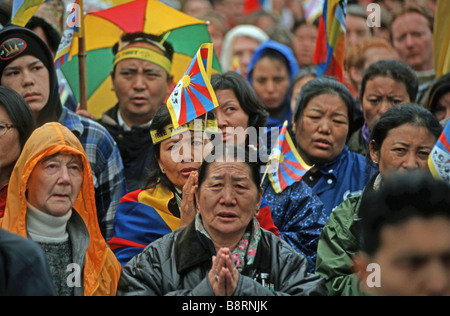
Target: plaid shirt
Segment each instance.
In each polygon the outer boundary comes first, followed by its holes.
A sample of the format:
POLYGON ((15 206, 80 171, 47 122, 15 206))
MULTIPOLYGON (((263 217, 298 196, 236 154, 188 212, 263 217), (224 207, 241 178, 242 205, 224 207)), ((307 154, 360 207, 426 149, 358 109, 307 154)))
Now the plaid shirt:
POLYGON ((86 152, 87 157, 91 165, 94 183, 98 222, 103 236, 108 240, 112 237, 113 231, 113 221, 116 209, 120 200, 126 193, 126 187, 123 172, 123 165, 119 151, 114 140, 104 127, 92 120, 82 117, 64 107, 58 122, 65 126, 76 134, 86 152))

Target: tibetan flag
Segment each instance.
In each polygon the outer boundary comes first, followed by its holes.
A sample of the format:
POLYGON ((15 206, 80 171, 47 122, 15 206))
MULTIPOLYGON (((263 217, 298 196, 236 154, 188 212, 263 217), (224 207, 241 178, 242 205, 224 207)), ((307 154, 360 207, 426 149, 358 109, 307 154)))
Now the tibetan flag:
POLYGON ((335 77, 341 82, 343 81, 343 68, 345 44, 345 29, 347 5, 347 0, 325 0, 321 17, 320 17, 318 34, 316 44, 314 59, 314 63, 318 65, 317 74, 318 77, 325 75, 335 77))
POLYGON ((450 1, 446 0, 438 0, 437 5, 435 19, 434 23, 433 42, 434 61, 435 67, 436 77, 438 78, 444 74, 450 71, 450 21, 449 17, 450 9, 450 1))
POLYGON ((25 26, 29 20, 39 8, 43 3, 50 1, 51 0, 14 0, 13 3, 11 18, 11 23, 15 25, 25 26))
POLYGON ((434 177, 447 182, 450 183, 450 120, 446 126, 439 139, 433 149, 429 157, 428 162, 429 168, 434 177))
POLYGON ((288 122, 286 120, 283 125, 277 140, 273 148, 269 157, 270 170, 269 177, 273 188, 276 193, 280 193, 287 187, 298 181, 300 181, 305 174, 312 167, 306 164, 297 151, 287 130, 288 122))
POLYGON ((83 11, 82 4, 82 0, 76 0, 71 7, 71 11, 67 19, 67 25, 62 37, 54 60, 56 69, 59 69, 63 64, 69 60, 69 56, 73 41, 74 37, 80 37, 81 31, 81 22, 83 11))
POLYGON ((210 83, 213 55, 213 43, 205 43, 200 47, 188 68, 174 89, 167 101, 167 105, 175 128, 193 120, 198 117, 208 112, 218 106, 218 101, 210 83))

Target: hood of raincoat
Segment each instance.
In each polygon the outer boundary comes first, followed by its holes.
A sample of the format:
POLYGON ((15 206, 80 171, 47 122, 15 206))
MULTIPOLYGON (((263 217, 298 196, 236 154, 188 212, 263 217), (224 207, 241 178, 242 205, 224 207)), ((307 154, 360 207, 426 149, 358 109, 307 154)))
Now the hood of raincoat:
POLYGON ((67 128, 56 122, 50 122, 35 130, 26 143, 12 173, 9 184, 9 188, 4 217, 0 221, 0 227, 27 238, 26 223, 27 202, 26 195, 27 187, 30 176, 38 162, 47 157, 60 153, 80 155, 83 165, 83 183, 76 201, 72 210, 77 212, 83 220, 89 232, 90 241, 86 254, 83 273, 84 289, 84 295, 114 295, 120 272, 120 265, 112 252, 108 247, 101 234, 97 219, 94 188, 91 168, 83 148, 77 137, 67 128))
POLYGON ((0 79, 6 66, 13 61, 18 58, 25 55, 31 55, 41 60, 49 72, 49 86, 50 90, 48 102, 40 112, 37 121, 39 127, 47 122, 58 121, 62 112, 62 106, 59 96, 57 75, 53 60, 53 56, 50 50, 44 41, 34 32, 24 27, 13 25, 8 25, 0 31, 0 79), (12 45, 16 50, 11 50, 12 45))

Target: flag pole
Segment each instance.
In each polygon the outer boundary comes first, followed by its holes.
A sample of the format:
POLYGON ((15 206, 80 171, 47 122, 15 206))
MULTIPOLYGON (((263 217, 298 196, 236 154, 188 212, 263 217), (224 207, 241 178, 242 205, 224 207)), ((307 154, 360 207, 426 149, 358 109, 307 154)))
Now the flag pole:
POLYGON ((264 182, 266 176, 270 166, 270 159, 268 163, 267 163, 265 171, 261 180, 260 186, 262 186, 264 182))
POLYGON ((86 79, 87 81, 86 66, 86 51, 84 25, 84 17, 83 0, 79 0, 80 10, 80 34, 78 38, 78 43, 79 47, 78 56, 79 80, 79 85, 80 109, 87 110, 87 84, 86 79))

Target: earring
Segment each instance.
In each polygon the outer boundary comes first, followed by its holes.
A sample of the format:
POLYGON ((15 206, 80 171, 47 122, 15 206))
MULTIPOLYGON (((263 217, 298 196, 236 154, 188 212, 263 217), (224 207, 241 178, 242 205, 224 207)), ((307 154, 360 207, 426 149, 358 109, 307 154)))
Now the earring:
POLYGON ((165 173, 165 168, 161 168, 163 169, 161 170, 164 175, 165 173))

